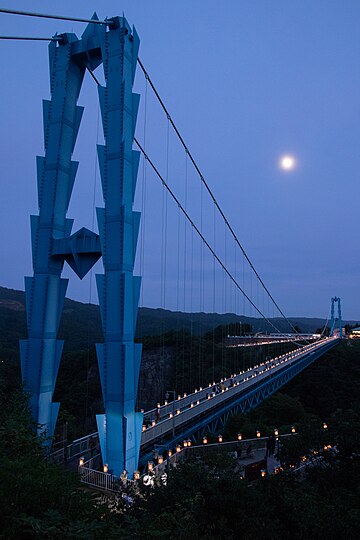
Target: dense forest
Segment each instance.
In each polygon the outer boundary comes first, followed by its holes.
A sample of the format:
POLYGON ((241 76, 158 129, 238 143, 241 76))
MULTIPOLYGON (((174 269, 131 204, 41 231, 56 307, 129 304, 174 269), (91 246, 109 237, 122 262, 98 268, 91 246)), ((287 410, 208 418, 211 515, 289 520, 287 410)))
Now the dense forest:
MULTIPOLYGON (((139 380, 138 407, 146 410, 163 401, 167 390, 174 390, 178 393, 193 391, 197 387, 237 372, 266 358, 289 350, 288 344, 263 346, 258 348, 231 349, 223 346, 223 340, 229 334, 245 334, 250 331, 266 330, 261 319, 242 317, 232 314, 178 313, 157 309, 140 308, 139 313, 136 340, 143 342, 143 356, 139 380)), ((95 415, 103 412, 102 397, 94 343, 102 341, 100 318, 98 305, 86 304, 66 299, 58 337, 65 340, 63 356, 59 371, 54 399, 61 403, 58 425, 58 436, 61 437, 66 424, 68 439, 74 439, 96 428, 95 415)), ((0 361, 2 375, 11 389, 17 388, 21 381, 18 341, 27 337, 24 292, 0 287, 0 361)), ((295 319, 291 321, 303 331, 314 331, 326 322, 319 319, 295 319)), ((276 326, 283 328, 284 322, 274 318, 276 326)))
MULTIPOLYGON (((173 389, 177 392, 189 392, 195 388, 245 367, 255 359, 255 353, 240 355, 222 347, 222 340, 229 333, 235 330, 242 334, 251 330, 255 319, 240 318, 233 314, 187 314, 144 308, 139 310, 137 340, 143 342, 143 354, 138 393, 138 408, 149 409, 158 401, 163 401, 166 390, 173 389)), ((54 399, 61 402, 58 429, 63 434, 63 426, 67 425, 67 434, 70 439, 81 436, 96 428, 95 415, 104 411, 95 348, 95 342, 102 342, 99 308, 95 305, 79 303, 66 298, 59 333, 59 339, 64 339, 64 350, 58 376, 54 399)), ((2 373, 10 388, 16 388, 20 383, 19 339, 27 338, 25 302, 25 293, 0 287, 0 360, 2 373)), ((270 354, 270 349, 263 349, 261 353, 270 354)), ((254 328, 258 329, 260 322, 256 322, 254 328)))
POLYGON ((298 539, 356 539, 360 526, 360 361, 360 343, 345 341, 318 360, 284 388, 246 416, 238 415, 230 419, 224 437, 231 438, 239 431, 252 436, 259 427, 265 433, 276 427, 286 432, 289 425, 296 424, 298 435, 282 446, 280 457, 284 465, 284 471, 272 477, 263 478, 250 484, 235 474, 231 455, 223 452, 201 462, 190 462, 170 472, 167 486, 159 486, 149 491, 144 487, 132 495, 136 503, 128 508, 122 499, 109 500, 82 490, 75 474, 49 463, 34 432, 25 397, 20 390, 8 394, 6 381, 0 381, 0 422, 1 428, 0 449, 1 469, 0 498, 2 513, 0 537, 5 539, 100 538, 191 538, 298 539), (312 457, 315 448, 319 459, 300 476, 292 473, 291 467, 305 456, 312 457), (322 450, 329 445, 337 451, 322 450), (322 428, 324 420, 328 425, 328 431, 322 428))
MULTIPOLYGON (((1 347, 0 352, 0 455, 1 463, 0 494, 1 514, 0 539, 46 539, 177 538, 312 539, 356 539, 360 528, 360 342, 345 340, 318 360, 277 393, 248 414, 231 416, 223 432, 224 440, 233 440, 240 431, 246 437, 253 437, 256 430, 269 435, 276 427, 282 434, 295 424, 298 435, 284 443, 278 455, 284 470, 275 476, 249 483, 236 474, 232 454, 222 451, 200 461, 190 461, 170 472, 167 486, 157 486, 152 491, 142 486, 130 494, 136 503, 128 507, 122 498, 102 497, 82 488, 77 474, 50 463, 35 432, 26 397, 21 387, 18 361, 17 340, 26 336, 23 292, 11 292, 2 302, 0 310, 1 347), (291 471, 305 458, 314 463, 299 476, 291 471)), ((149 403, 148 388, 154 389, 152 399, 161 399, 166 388, 187 389, 255 363, 269 355, 275 355, 285 351, 289 344, 243 349, 228 349, 223 346, 223 339, 229 331, 246 332, 251 329, 250 323, 242 320, 242 330, 236 326, 240 321, 229 321, 207 329, 201 334, 185 328, 169 330, 160 335, 142 335, 144 351, 138 403, 149 403)), ((56 397, 62 401, 59 426, 67 422, 69 439, 92 427, 92 419, 103 407, 93 343, 101 339, 97 308, 67 301, 60 334, 68 340, 59 374, 56 397), (86 315, 85 322, 74 325, 74 319, 86 315)))

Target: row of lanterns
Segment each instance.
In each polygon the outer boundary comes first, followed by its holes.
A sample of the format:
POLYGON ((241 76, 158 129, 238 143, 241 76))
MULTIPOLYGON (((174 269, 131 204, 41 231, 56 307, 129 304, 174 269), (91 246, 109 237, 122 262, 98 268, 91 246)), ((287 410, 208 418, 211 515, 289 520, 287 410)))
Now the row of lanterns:
MULTIPOLYGON (((184 441, 183 445, 185 448, 191 446, 191 442, 189 438, 187 441, 184 441)), ((222 443, 223 441, 223 437, 220 433, 218 436, 218 443, 222 443)), ((208 440, 207 436, 204 436, 202 440, 203 444, 208 444, 208 440)), ((277 437, 279 436, 279 431, 276 427, 274 430, 274 436, 277 437)), ((239 441, 243 440, 242 434, 238 432, 237 439, 239 441)), ((296 433, 296 427, 292 425, 291 429, 291 433, 294 434, 296 433)), ((256 432, 256 436, 257 438, 261 438, 261 433, 258 429, 256 432)), ((323 424, 323 429, 328 429, 328 425, 325 421, 323 424)), ((176 449, 177 453, 181 451, 181 446, 177 445, 176 449)))
MULTIPOLYGON (((183 441, 183 447, 187 448, 192 446, 192 442, 189 438, 183 441)), ((158 464, 162 464, 164 460, 163 456, 159 455, 157 459, 158 464)), ((134 479, 136 480, 140 478, 140 474, 139 471, 134 471, 134 479)), ((85 460, 83 456, 79 460, 79 465, 80 467, 84 466, 85 460)), ((108 464, 103 464, 103 472, 108 474, 108 464)), ((181 452, 182 448, 180 444, 176 444, 176 453, 181 452)), ((218 436, 218 443, 223 443, 223 437, 220 433, 218 436)), ((204 445, 208 444, 208 439, 205 435, 202 440, 204 445)), ((279 431, 276 427, 274 430, 274 436, 277 437, 279 436, 279 431)), ((172 450, 168 450, 167 454, 168 458, 171 458, 173 454, 172 450)), ((243 440, 242 434, 238 432, 237 439, 239 441, 243 440)), ((327 430, 329 425, 325 422, 323 422, 323 429, 327 430)), ((296 427, 292 426, 291 431, 292 435, 296 433, 296 427)), ((259 438, 261 437, 261 433, 258 429, 256 432, 256 437, 259 438)), ((150 461, 148 464, 148 470, 151 471, 153 466, 150 461)), ((325 449, 332 448, 330 446, 325 449)))

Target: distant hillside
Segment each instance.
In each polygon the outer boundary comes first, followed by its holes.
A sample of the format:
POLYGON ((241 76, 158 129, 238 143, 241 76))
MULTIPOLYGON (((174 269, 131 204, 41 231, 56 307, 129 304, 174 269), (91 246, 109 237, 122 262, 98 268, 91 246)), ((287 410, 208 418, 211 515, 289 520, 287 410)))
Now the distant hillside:
MULTIPOLYGON (((212 329, 222 326, 226 335, 226 325, 236 322, 251 324, 253 331, 269 330, 268 324, 261 319, 244 317, 233 314, 182 313, 159 309, 140 308, 136 335, 144 343, 138 390, 138 408, 150 408, 155 402, 163 400, 166 388, 174 388, 179 392, 188 392, 195 388, 259 362, 268 355, 276 356, 292 347, 270 345, 259 348, 229 349, 222 347, 221 342, 212 342, 212 329)), ((98 305, 86 304, 66 299, 59 331, 59 338, 65 341, 62 361, 60 367, 53 401, 61 401, 59 427, 65 420, 69 426, 69 436, 77 437, 95 428, 95 415, 103 411, 101 388, 94 344, 103 341, 99 309, 98 305)), ((6 391, 11 393, 20 383, 19 339, 27 338, 25 299, 25 292, 0 287, 0 381, 6 384, 6 391)), ((305 332, 313 331, 324 325, 324 319, 293 318, 291 322, 305 332)), ((287 325, 282 319, 273 319, 274 323, 280 330, 287 331, 287 325)))
MULTIPOLYGON (((224 314, 175 312, 162 309, 140 308, 136 334, 138 338, 166 333, 170 331, 185 330, 190 332, 194 335, 200 335, 210 331, 217 326, 238 322, 251 324, 254 332, 263 331, 274 331, 264 319, 241 316, 231 313, 224 314)), ((66 298, 58 337, 65 340, 64 352, 83 350, 94 343, 102 340, 102 334, 99 310, 99 306, 92 304, 86 304, 72 300, 66 298)), ((18 340, 27 337, 25 302, 25 293, 21 291, 0 287, 0 352, 10 348, 13 352, 18 346, 18 340)), ((297 325, 303 332, 313 332, 325 324, 325 319, 296 317, 290 319, 293 325, 297 325)), ((282 331, 289 331, 289 325, 282 318, 273 318, 272 323, 282 331)), ((356 321, 345 321, 351 324, 356 324, 356 321)))

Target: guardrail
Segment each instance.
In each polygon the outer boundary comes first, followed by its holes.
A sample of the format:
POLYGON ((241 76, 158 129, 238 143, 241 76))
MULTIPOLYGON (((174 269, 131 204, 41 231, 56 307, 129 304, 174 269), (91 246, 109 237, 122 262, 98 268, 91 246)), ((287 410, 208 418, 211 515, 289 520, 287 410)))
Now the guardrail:
MULTIPOLYGON (((229 378, 225 378, 220 381, 224 384, 224 389, 219 393, 215 394, 212 389, 213 383, 206 387, 201 387, 193 393, 180 397, 173 402, 166 403, 160 407, 161 417, 159 421, 143 431, 141 445, 148 445, 158 438, 174 430, 195 417, 239 394, 256 383, 266 379, 286 367, 296 362, 305 356, 326 345, 338 338, 327 338, 318 342, 307 345, 298 350, 290 352, 262 363, 241 373, 234 374, 229 378)), ((51 454, 52 461, 59 462, 69 461, 82 455, 87 456, 89 452, 93 450, 89 445, 92 438, 98 446, 98 433, 96 432, 81 438, 51 454)), ((144 413, 144 416, 154 420, 157 409, 152 409, 144 413)))
POLYGON ((49 458, 52 462, 57 463, 61 463, 69 461, 77 457, 86 456, 90 453, 95 451, 98 446, 99 442, 98 438, 98 434, 99 433, 95 432, 91 434, 75 440, 71 443, 61 448, 50 454, 49 458), (91 441, 94 441, 94 445, 92 445, 91 441))

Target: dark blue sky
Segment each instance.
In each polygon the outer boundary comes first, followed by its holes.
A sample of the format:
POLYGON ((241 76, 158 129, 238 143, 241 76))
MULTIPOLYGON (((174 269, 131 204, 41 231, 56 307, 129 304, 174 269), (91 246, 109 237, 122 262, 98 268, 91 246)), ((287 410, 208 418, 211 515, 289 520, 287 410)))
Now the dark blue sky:
MULTIPOLYGON (((292 2, 287 0, 191 1, 93 1, 31 2, 16 0, 7 4, 13 8, 86 17, 96 10, 101 17, 125 14, 130 24, 135 25, 141 39, 140 56, 219 202, 259 272, 284 311, 290 316, 327 316, 331 295, 341 295, 345 319, 360 319, 360 267, 358 225, 358 208, 360 197, 360 34, 360 3, 356 0, 307 0, 292 2), (278 168, 279 157, 287 153, 294 154, 298 167, 288 174, 278 168)), ((35 156, 43 154, 41 99, 49 97, 47 46, 43 43, 1 42, 1 89, 1 172, 2 190, 0 220, 2 255, 0 285, 23 289, 23 275, 31 275, 29 213, 37 213, 35 156)), ((152 252, 161 242, 161 205, 155 210, 155 204, 163 195, 148 172, 146 238, 144 291, 142 300, 145 305, 162 305, 171 309, 182 308, 181 276, 177 275, 177 210, 170 214, 167 239, 169 250, 166 272, 166 298, 160 299, 160 263, 151 259, 152 252)), ((96 89, 90 80, 86 80, 80 102, 88 109, 79 136, 75 157, 81 161, 69 215, 76 218, 75 229, 92 225, 92 195, 95 176, 95 143, 102 140, 96 129, 98 109, 96 89)), ((83 24, 0 15, 0 34, 51 36, 55 32, 74 31, 79 37, 85 28, 83 24)), ((166 121, 148 93, 147 147, 162 171, 166 170, 166 121)), ((203 301, 195 299, 196 284, 186 292, 185 308, 212 310, 209 296, 212 262, 205 257, 203 301)), ((184 183, 183 156, 170 133, 169 177, 180 193, 184 183)), ((89 279, 80 282, 67 271, 71 279, 67 295, 85 301, 89 301, 89 279)), ((241 311, 241 302, 232 298, 230 285, 227 291, 228 299, 222 303, 219 285, 215 307, 217 311, 241 311)), ((143 138, 144 79, 138 76, 136 87, 143 95, 138 127, 139 138, 143 138)), ((203 214, 204 232, 213 208, 204 201, 203 214)), ((188 194, 195 209, 199 210, 199 192, 188 194)), ((101 194, 97 177, 96 201, 101 206, 101 194)), ((196 182, 194 173, 188 168, 188 181, 196 182)), ((258 291, 248 282, 256 303, 258 291)), ((226 255, 229 263, 233 248, 229 247, 226 255)), ((190 232, 186 243, 189 250, 191 236, 190 232)), ((97 301, 93 287, 91 300, 97 301)), ((139 185, 141 189, 142 172, 140 168, 139 185)))

